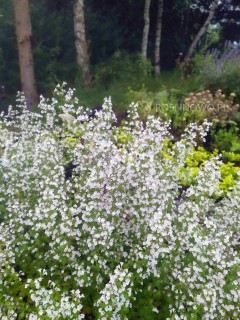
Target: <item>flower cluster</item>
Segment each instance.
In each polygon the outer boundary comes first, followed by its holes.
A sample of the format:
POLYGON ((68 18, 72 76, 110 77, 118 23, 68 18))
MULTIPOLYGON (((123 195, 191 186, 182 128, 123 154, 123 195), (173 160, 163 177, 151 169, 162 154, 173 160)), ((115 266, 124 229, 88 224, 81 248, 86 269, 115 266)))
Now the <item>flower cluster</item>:
POLYGON ((206 59, 210 59, 208 60, 212 62, 208 66, 208 68, 206 68, 201 72, 205 72, 206 74, 210 72, 212 77, 213 74, 215 74, 215 79, 216 79, 222 76, 231 72, 231 69, 234 68, 239 71, 239 70, 240 48, 229 41, 226 41, 224 45, 223 52, 220 52, 218 49, 214 48, 206 52, 206 59))
POLYGON ((219 88, 214 95, 208 90, 204 90, 200 92, 196 93, 190 93, 188 97, 184 101, 185 106, 187 106, 190 110, 199 109, 203 112, 204 115, 210 119, 216 118, 222 120, 227 120, 232 118, 234 113, 239 112, 240 108, 239 104, 234 104, 234 97, 237 96, 233 93, 231 93, 228 99, 222 92, 219 88))
POLYGON ((198 71, 198 75, 201 87, 205 88, 209 88, 213 91, 216 91, 220 87, 228 96, 231 92, 235 92, 236 94, 237 101, 239 101, 239 79, 240 53, 240 46, 233 43, 226 41, 224 48, 220 51, 217 49, 212 49, 207 52, 206 55, 198 55, 194 58, 196 65, 196 71, 198 71))
POLYGON ((41 99, 38 113, 29 112, 21 99, 15 111, 11 107, 7 115, 2 114, 0 121, 0 319, 81 319, 90 315, 99 319, 220 319, 239 319, 240 315, 240 270, 239 241, 240 183, 236 182, 235 187, 225 196, 217 200, 212 196, 220 183, 220 159, 214 158, 205 162, 189 189, 182 189, 179 173, 200 136, 204 140, 210 125, 206 120, 202 126, 191 124, 182 137, 172 148, 170 157, 161 156, 167 149, 165 141, 171 136, 169 130, 170 124, 150 116, 145 124, 140 120, 136 105, 130 105, 128 119, 121 130, 132 137, 123 143, 119 142, 115 116, 112 110, 110 99, 105 99, 102 110, 96 112, 94 117, 89 117, 90 112, 79 106, 73 91, 58 87, 52 100, 41 99))

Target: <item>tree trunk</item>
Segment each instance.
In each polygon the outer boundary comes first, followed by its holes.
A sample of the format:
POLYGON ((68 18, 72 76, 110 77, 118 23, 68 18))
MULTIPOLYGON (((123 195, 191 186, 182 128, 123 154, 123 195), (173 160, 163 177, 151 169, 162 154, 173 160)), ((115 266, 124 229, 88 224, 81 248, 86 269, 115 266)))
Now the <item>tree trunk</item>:
POLYGON ((148 38, 150 23, 149 12, 151 1, 152 0, 145 0, 144 17, 144 27, 143 31, 142 46, 142 56, 145 61, 147 58, 147 54, 148 38))
POLYGON ((194 40, 190 46, 187 54, 184 60, 184 64, 187 60, 187 59, 191 57, 196 48, 198 42, 207 29, 207 28, 211 22, 215 14, 217 8, 219 4, 219 0, 214 0, 212 6, 210 9, 209 14, 201 29, 199 31, 194 40))
POLYGON ((159 75, 160 73, 160 52, 161 38, 162 24, 163 6, 163 0, 158 0, 158 5, 157 24, 155 41, 155 75, 159 75))
POLYGON ((31 25, 28 0, 13 0, 15 17, 15 21, 17 41, 18 46, 21 86, 26 99, 27 106, 30 110, 34 106, 38 104, 39 98, 37 93, 35 77, 34 72, 33 58, 32 49, 32 38, 31 25))
POLYGON ((82 75, 83 83, 84 87, 90 87, 91 85, 91 77, 89 67, 89 63, 88 44, 86 38, 85 24, 84 9, 84 0, 74 0, 74 27, 75 39, 75 43, 77 58, 77 64, 79 65, 81 72, 82 70, 82 75))

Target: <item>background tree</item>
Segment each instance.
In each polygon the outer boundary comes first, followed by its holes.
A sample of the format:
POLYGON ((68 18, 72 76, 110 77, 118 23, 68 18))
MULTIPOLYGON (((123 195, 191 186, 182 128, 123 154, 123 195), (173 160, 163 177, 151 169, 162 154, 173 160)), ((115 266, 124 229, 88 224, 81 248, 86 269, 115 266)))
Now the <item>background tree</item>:
MULTIPOLYGON (((56 84, 66 80, 70 86, 78 87, 79 71, 76 67, 76 53, 74 29, 73 0, 69 1, 61 0, 29 0, 31 21, 34 32, 34 57, 35 73, 38 91, 46 95, 51 93, 56 84)), ((139 12, 144 12, 145 0, 124 0, 116 2, 109 0, 87 0, 84 11, 87 35, 90 42, 91 54, 89 58, 94 81, 98 76, 98 68, 104 64, 109 66, 108 70, 112 70, 110 62, 115 63, 114 57, 122 56, 130 61, 135 61, 132 57, 140 51, 143 38, 143 15, 139 15, 139 12)), ((161 70, 172 70, 176 65, 175 60, 180 52, 186 52, 208 17, 210 5, 213 0, 169 0, 164 2, 164 19, 161 32, 161 70)), ((16 90, 21 90, 19 70, 18 52, 17 48, 13 5, 13 1, 0 0, 0 85, 6 88, 7 98, 0 99, 0 108, 14 103, 16 90)), ((217 45, 220 50, 225 40, 240 41, 240 19, 239 0, 223 0, 218 7, 212 20, 212 25, 220 25, 220 40, 217 45)), ((149 32, 147 43, 147 56, 154 64, 155 58, 156 32, 149 32)), ((156 30, 158 0, 151 0, 149 11, 150 18, 149 25, 150 30, 156 30)), ((205 32, 200 41, 204 44, 209 33, 205 32)))
POLYGON ((215 15, 215 18, 217 22, 221 27, 221 35, 223 40, 228 40, 235 41, 239 42, 240 30, 240 0, 230 0, 226 1, 227 0, 223 1, 219 9, 215 15))
POLYGON ((218 0, 214 0, 211 5, 207 18, 202 26, 195 37, 189 48, 186 56, 184 60, 184 62, 190 57, 191 57, 196 48, 199 41, 203 35, 206 31, 213 18, 218 7, 220 3, 220 1, 218 0))
POLYGON ((150 23, 149 12, 151 1, 152 0, 147 0, 145 1, 144 14, 144 27, 143 31, 142 46, 142 56, 145 61, 147 59, 147 57, 148 39, 150 23))
POLYGON ((18 53, 17 51, 15 26, 13 5, 12 1, 7 1, 1 0, 0 3, 0 38, 0 84, 6 88, 6 92, 11 94, 19 89, 20 80, 19 71, 18 53))
POLYGON ((79 71, 76 67, 76 52, 74 34, 73 2, 60 0, 31 0, 31 4, 30 8, 32 25, 34 32, 35 43, 34 48, 34 58, 35 72, 38 91, 45 94, 52 91, 59 82, 66 81, 72 86, 74 85, 74 79, 79 71))
POLYGON ((157 24, 156 30, 155 47, 155 66, 154 64, 155 75, 161 74, 160 73, 160 54, 161 36, 162 24, 163 6, 163 0, 158 0, 158 5, 157 24))
POLYGON ((32 45, 33 38, 31 28, 31 24, 29 10, 29 5, 28 0, 13 0, 15 16, 15 21, 19 58, 20 74, 22 90, 25 96, 28 108, 31 108, 38 103, 38 96, 37 92, 36 85, 33 60, 32 45))
POLYGON ((81 70, 82 74, 83 84, 85 87, 89 87, 91 84, 91 77, 89 67, 89 62, 88 45, 86 37, 85 23, 84 10, 84 0, 75 0, 74 3, 74 23, 75 43, 77 55, 77 62, 81 70))

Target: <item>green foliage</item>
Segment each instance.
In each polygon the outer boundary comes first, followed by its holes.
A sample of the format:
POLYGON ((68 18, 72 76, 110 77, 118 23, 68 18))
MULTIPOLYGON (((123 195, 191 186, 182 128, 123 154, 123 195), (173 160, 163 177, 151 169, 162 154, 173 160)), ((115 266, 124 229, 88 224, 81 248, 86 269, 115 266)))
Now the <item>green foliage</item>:
MULTIPOLYGON (((75 52, 73 26, 73 17, 72 6, 63 11, 51 10, 47 5, 48 1, 44 0, 30 2, 30 11, 33 36, 32 40, 32 44, 34 59, 34 66, 39 92, 52 92, 56 84, 67 79, 72 83, 76 74, 75 52)), ((20 82, 17 43, 15 33, 15 27, 13 7, 13 2, 0 0, 0 4, 2 16, 0 19, 0 27, 1 31, 0 38, 0 84, 5 86, 7 95, 15 95, 17 91, 21 89, 20 82)))
MULTIPOLYGON (((189 187, 195 180, 198 174, 200 167, 208 160, 214 157, 218 154, 218 150, 216 149, 211 153, 207 151, 202 147, 199 147, 191 153, 186 160, 185 165, 180 171, 181 182, 184 187, 189 187)), ((238 172, 240 172, 240 168, 233 163, 229 162, 227 163, 223 163, 220 168, 221 176, 221 182, 219 185, 219 190, 222 190, 226 194, 235 184, 236 180, 240 181, 240 177, 238 176, 238 172)))
POLYGON ((52 92, 56 85, 60 82, 68 80, 69 84, 73 82, 77 73, 75 53, 73 17, 72 7, 68 8, 66 4, 66 10, 51 10, 49 9, 45 0, 40 1, 36 2, 31 6, 31 16, 34 41, 34 46, 33 46, 35 70, 38 88, 40 92, 45 92, 49 93, 52 92))
POLYGON ((221 33, 222 29, 220 25, 214 25, 210 24, 206 32, 203 36, 201 40, 201 44, 198 51, 195 55, 196 56, 198 56, 204 54, 211 48, 215 45, 215 46, 220 43, 221 37, 221 33))
POLYGON ((188 58, 185 62, 182 62, 183 54, 181 53, 179 53, 179 55, 177 59, 176 60, 177 67, 179 70, 181 74, 181 76, 180 80, 183 81, 186 79, 187 79, 191 78, 195 65, 195 64, 192 58, 188 58))
POLYGON ((213 147, 226 152, 233 152, 237 154, 240 154, 240 148, 239 129, 237 123, 233 121, 225 122, 220 122, 217 120, 215 120, 211 129, 212 145, 213 147))
POLYGON ((141 90, 134 90, 129 86, 126 97, 128 101, 136 101, 139 105, 139 112, 142 119, 146 120, 148 115, 160 116, 165 121, 171 120, 172 131, 176 134, 180 134, 187 125, 192 122, 196 122, 200 123, 206 118, 215 122, 210 133, 210 149, 216 149, 228 151, 239 152, 238 123, 232 120, 236 119, 240 109, 239 104, 234 103, 235 94, 232 92, 228 98, 219 89, 214 95, 208 90, 187 94, 182 90, 172 88, 167 90, 166 88, 161 91, 155 92, 148 91, 143 84, 141 90))
POLYGON ((234 162, 240 164, 240 153, 236 153, 232 152, 222 151, 223 158, 226 162, 230 161, 228 162, 234 162))
POLYGON ((134 90, 130 87, 128 88, 127 95, 127 99, 130 101, 136 101, 139 105, 139 112, 142 119, 146 119, 148 115, 153 115, 160 116, 164 120, 168 120, 175 115, 179 107, 177 104, 177 99, 183 95, 179 90, 175 89, 166 90, 155 92, 148 91, 143 84, 141 90, 134 90))
POLYGON ((118 80, 128 82, 133 82, 141 83, 141 81, 145 79, 146 73, 148 74, 152 71, 152 67, 150 61, 144 62, 140 53, 132 55, 127 54, 127 52, 121 51, 116 51, 112 57, 105 62, 98 65, 95 70, 94 77, 96 84, 100 83, 107 87, 114 81, 118 80))
POLYGON ((122 127, 120 127, 113 130, 113 131, 116 141, 117 146, 119 146, 120 147, 129 143, 133 140, 132 135, 122 127))
POLYGON ((0 3, 1 12, 0 23, 0 27, 1 31, 0 36, 0 86, 4 85, 7 93, 15 93, 19 87, 18 82, 19 84, 19 74, 18 57, 16 39, 15 33, 14 14, 12 5, 12 1, 5 1, 1 0, 0 3))
MULTIPOLYGON (((130 101, 125 100, 122 104, 117 94, 118 89, 121 96, 125 93, 127 85, 138 91, 143 83, 149 91, 156 92, 162 91, 164 83, 168 90, 172 87, 184 89, 185 93, 196 88, 196 76, 180 82, 180 75, 177 81, 171 79, 170 85, 164 75, 156 78, 149 77, 152 68, 149 62, 144 66, 138 54, 142 37, 142 14, 144 6, 144 0, 125 0, 118 3, 102 0, 88 0, 85 5, 85 12, 87 36, 89 43, 92 71, 96 70, 96 86, 93 91, 102 100, 101 91, 103 86, 115 93, 118 101, 115 103, 121 107, 130 101), (113 86, 113 81, 125 82, 124 86, 120 84, 113 86), (147 68, 148 79, 142 75, 147 68)), ((49 94, 57 82, 65 81, 78 86, 79 73, 75 62, 76 58, 74 42, 72 1, 52 0, 54 1, 41 0, 30 2, 30 8, 33 36, 32 42, 33 46, 35 70, 39 92, 49 94)), ((192 34, 196 33, 205 18, 205 12, 193 10, 188 1, 170 0, 164 4, 164 26, 162 30, 161 61, 162 73, 175 67, 176 59, 179 52, 185 52, 191 41, 192 34), (189 29, 188 17, 195 22, 189 29)), ((20 89, 18 58, 14 24, 14 19, 12 2, 1 0, 0 5, 1 10, 0 25, 2 31, 0 37, 0 85, 5 85, 7 94, 11 95, 20 89)), ((155 40, 156 12, 157 1, 152 1, 150 26, 148 56, 153 63, 154 44, 155 40)), ((203 50, 217 39, 217 28, 211 28, 207 34, 200 48, 203 50)), ((91 96, 86 104, 95 105, 95 99, 91 96)), ((82 91, 79 85, 79 89, 85 97, 90 91, 82 91)), ((0 101, 3 106, 8 104, 4 101, 0 101)), ((205 8, 210 4, 201 3, 205 8)), ((230 80, 224 77, 226 84, 230 80)), ((224 9, 229 9, 227 4, 224 9)))
POLYGON ((225 195, 231 188, 233 188, 236 183, 237 180, 240 181, 240 178, 238 174, 240 172, 240 168, 235 166, 234 163, 229 162, 227 163, 222 165, 220 168, 222 180, 219 186, 220 189, 224 191, 225 195))

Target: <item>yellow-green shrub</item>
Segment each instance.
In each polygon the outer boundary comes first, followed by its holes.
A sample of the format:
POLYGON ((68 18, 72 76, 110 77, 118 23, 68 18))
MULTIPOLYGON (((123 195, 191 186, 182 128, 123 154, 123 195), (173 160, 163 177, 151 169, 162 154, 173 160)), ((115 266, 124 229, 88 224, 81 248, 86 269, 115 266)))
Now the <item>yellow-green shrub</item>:
MULTIPOLYGON (((189 154, 185 162, 185 164, 179 171, 179 176, 181 179, 181 184, 185 187, 187 187, 194 183, 194 180, 198 174, 199 168, 203 165, 205 161, 209 160, 214 157, 218 154, 218 150, 216 149, 211 153, 202 147, 197 147, 199 148, 193 150, 191 154, 189 154)), ((226 193, 228 192, 230 188, 234 186, 236 180, 240 180, 240 176, 237 174, 240 170, 240 168, 231 162, 223 163, 220 168, 221 175, 222 179, 221 183, 219 185, 219 189, 226 193)), ((170 154, 170 150, 164 150, 161 154, 165 159, 169 159, 173 160, 173 158, 170 154)), ((234 152, 231 156, 234 157, 234 152)), ((236 153, 236 157, 238 156, 236 153)))

